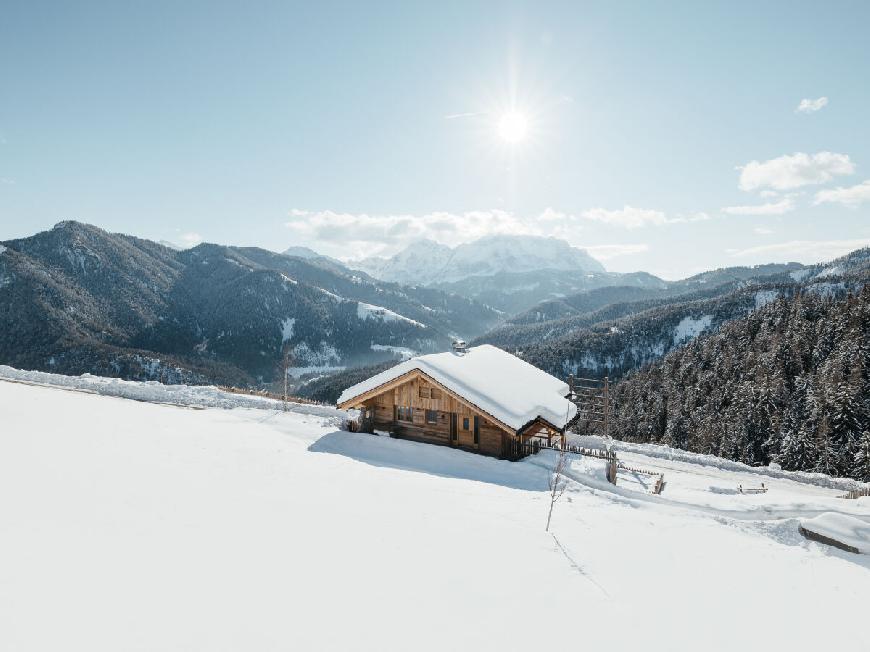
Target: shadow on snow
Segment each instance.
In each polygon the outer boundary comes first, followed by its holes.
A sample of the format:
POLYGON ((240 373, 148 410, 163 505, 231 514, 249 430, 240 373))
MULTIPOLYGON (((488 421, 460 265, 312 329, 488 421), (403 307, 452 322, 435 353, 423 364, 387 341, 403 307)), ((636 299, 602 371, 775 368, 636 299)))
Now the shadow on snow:
POLYGON ((443 477, 477 481, 527 491, 548 491, 548 471, 532 464, 509 462, 441 446, 366 434, 337 431, 325 435, 309 446, 310 452, 338 454, 373 466, 398 469, 443 477))

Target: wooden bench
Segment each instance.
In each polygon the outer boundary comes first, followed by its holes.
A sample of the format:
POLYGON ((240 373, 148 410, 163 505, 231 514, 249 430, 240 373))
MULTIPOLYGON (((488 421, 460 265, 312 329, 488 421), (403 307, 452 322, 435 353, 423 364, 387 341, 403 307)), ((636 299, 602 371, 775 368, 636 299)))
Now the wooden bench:
POLYGON ((764 483, 761 483, 760 487, 743 487, 743 484, 738 485, 738 491, 742 494, 762 494, 767 492, 768 490, 764 483))

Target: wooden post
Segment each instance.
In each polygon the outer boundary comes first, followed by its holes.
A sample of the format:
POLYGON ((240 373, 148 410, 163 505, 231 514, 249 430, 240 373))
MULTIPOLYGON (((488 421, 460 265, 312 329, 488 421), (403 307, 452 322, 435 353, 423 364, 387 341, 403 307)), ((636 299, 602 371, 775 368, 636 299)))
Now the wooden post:
POLYGON ((618 469, 616 457, 615 455, 609 459, 607 470, 607 479, 611 484, 616 485, 617 483, 617 471, 618 469))

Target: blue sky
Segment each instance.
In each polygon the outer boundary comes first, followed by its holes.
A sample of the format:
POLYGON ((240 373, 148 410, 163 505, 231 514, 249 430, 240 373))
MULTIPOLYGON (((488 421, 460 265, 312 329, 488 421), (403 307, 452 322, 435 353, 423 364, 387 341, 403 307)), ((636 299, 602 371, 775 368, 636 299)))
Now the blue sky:
POLYGON ((302 244, 342 258, 390 253, 423 236, 454 244, 492 233, 552 235, 589 248, 610 270, 647 270, 672 279, 718 266, 827 258, 870 242, 870 2, 800 2, 330 3, 49 3, 4 1, 0 25, 0 239, 25 236, 67 218, 90 222, 107 229, 186 244, 203 240, 276 249, 302 244), (497 128, 505 112, 521 113, 528 133, 517 143, 507 142, 497 128))

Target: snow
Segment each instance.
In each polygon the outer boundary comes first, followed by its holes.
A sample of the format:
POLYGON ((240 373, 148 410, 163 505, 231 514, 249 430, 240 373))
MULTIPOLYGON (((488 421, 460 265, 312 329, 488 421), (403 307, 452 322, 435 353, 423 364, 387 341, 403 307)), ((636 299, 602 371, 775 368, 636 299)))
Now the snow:
POLYGON ((756 292, 755 297, 755 309, 759 309, 764 306, 774 301, 779 297, 779 293, 775 290, 761 290, 756 292))
POLYGON ((704 484, 738 485, 742 478, 720 469, 648 457, 646 463, 677 464, 661 497, 605 483, 600 460, 576 458, 571 461, 568 490, 554 509, 552 534, 545 532, 551 456, 540 455, 515 464, 426 444, 337 431, 330 419, 307 413, 238 409, 189 409, 0 381, 0 629, 3 648, 23 652, 34 650, 338 650, 520 650, 576 647, 687 651, 869 649, 865 599, 870 592, 870 556, 853 554, 804 539, 798 532, 799 519, 816 511, 844 513, 867 522, 870 504, 835 498, 828 489, 773 478, 768 495, 744 496, 703 491, 704 484), (720 503, 712 511, 699 502, 702 495, 720 503))
POLYGON ((828 282, 818 282, 809 285, 806 289, 808 291, 822 296, 829 297, 835 296, 837 293, 842 292, 846 289, 845 283, 841 282, 832 283, 828 282))
POLYGON ((318 287, 314 288, 316 289, 325 295, 338 302, 344 302, 347 300, 342 297, 325 289, 318 287))
MULTIPOLYGON (((227 392, 211 386, 165 385, 155 381, 137 382, 91 375, 71 376, 44 372, 20 370, 0 364, 0 386, 5 387, 4 380, 31 385, 70 389, 78 392, 164 404, 230 409, 235 408, 247 408, 272 410, 282 406, 281 402, 260 396, 227 392)), ((346 414, 329 406, 288 403, 288 409, 303 414, 331 418, 336 423, 346 414)))
POLYGON ((674 345, 680 344, 695 338, 705 330, 709 328, 712 322, 712 315, 704 315, 696 319, 690 316, 683 318, 676 327, 674 333, 674 345))
POLYGON ((281 322, 282 344, 292 339, 294 332, 295 323, 297 319, 288 317, 281 322))
POLYGON ((807 278, 810 275, 811 271, 810 269, 801 269, 790 272, 789 276, 796 282, 800 282, 807 278))
MULTIPOLYGON (((373 257, 351 262, 351 266, 361 269, 378 278, 408 285, 423 285, 444 282, 453 282, 476 276, 490 276, 504 272, 517 273, 552 270, 604 272, 605 268, 584 250, 570 246, 567 242, 554 238, 527 236, 495 235, 481 238, 452 248, 430 240, 417 241, 388 259, 373 257)), ((591 279, 596 274, 588 274, 591 279)))
POLYGON ((7 251, 7 247, 1 244, 0 245, 0 254, 2 254, 6 252, 7 251))
POLYGON ((421 371, 508 426, 518 430, 539 416, 560 428, 576 413, 576 407, 565 398, 569 389, 567 384, 522 360, 491 345, 481 345, 461 354, 451 352, 423 355, 401 363, 345 390, 337 403, 344 403, 400 376, 416 369, 421 371))
POLYGON ((313 374, 326 374, 343 371, 347 366, 322 364, 324 365, 319 365, 297 366, 287 368, 287 373, 288 377, 298 379, 306 375, 313 374))
MULTIPOLYGON (((834 478, 824 474, 799 471, 784 471, 777 463, 767 467, 753 467, 743 463, 710 455, 686 451, 659 444, 641 444, 607 439, 607 444, 599 437, 590 436, 579 441, 579 445, 589 448, 603 448, 608 446, 619 452, 621 458, 630 454, 636 454, 669 462, 680 462, 732 472, 728 477, 734 477, 732 473, 759 475, 774 478, 792 480, 796 482, 834 489, 840 494, 863 486, 858 481, 844 478, 834 478), (597 445, 592 442, 598 441, 597 445)), ((757 478, 745 478, 743 483, 748 485, 759 483, 757 478)))
POLYGON ((308 343, 303 341, 295 345, 292 351, 294 362, 306 363, 300 366, 311 366, 321 368, 331 366, 335 367, 340 363, 341 357, 336 348, 325 341, 321 341, 318 348, 311 348, 308 343))
POLYGON ((371 344, 370 348, 374 351, 387 351, 395 354, 401 356, 404 361, 417 355, 417 351, 406 347, 389 345, 371 344))
POLYGON ((823 270, 816 275, 817 278, 829 277, 830 276, 835 276, 843 273, 843 268, 837 265, 833 265, 823 270))
POLYGON ((425 326, 419 322, 401 315, 393 311, 383 307, 361 302, 357 303, 357 315, 359 319, 363 320, 371 318, 378 319, 385 321, 402 321, 425 329, 425 326))
POLYGON ((804 529, 844 544, 865 554, 870 554, 870 524, 855 517, 831 512, 827 512, 813 518, 802 520, 801 525, 804 529))

